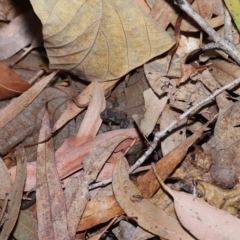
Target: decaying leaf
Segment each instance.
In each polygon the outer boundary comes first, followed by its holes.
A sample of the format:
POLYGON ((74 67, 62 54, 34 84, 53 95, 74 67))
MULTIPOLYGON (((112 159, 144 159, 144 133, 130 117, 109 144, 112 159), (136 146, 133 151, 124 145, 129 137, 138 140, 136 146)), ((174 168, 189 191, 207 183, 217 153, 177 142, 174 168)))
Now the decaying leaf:
POLYGON ((1 232, 0 237, 1 239, 5 240, 9 239, 9 237, 15 225, 18 218, 23 192, 24 185, 26 176, 26 170, 27 158, 25 154, 25 151, 23 147, 21 147, 17 149, 15 154, 16 154, 17 161, 16 180, 13 186, 11 197, 9 204, 8 211, 8 219, 6 220, 1 232))
POLYGON ((173 191, 168 187, 159 179, 163 187, 174 199, 174 203, 178 218, 185 228, 193 235, 198 239, 229 239, 234 240, 239 238, 238 230, 240 226, 240 220, 225 212, 210 205, 204 201, 198 198, 194 199, 192 195, 181 192, 173 191))
POLYGON ((173 46, 174 42, 167 33, 154 22, 149 16, 144 13, 134 1, 128 0, 121 1, 115 0, 107 1, 103 0, 95 1, 91 0, 87 1, 77 1, 70 4, 67 0, 61 1, 48 2, 36 0, 31 0, 34 9, 41 21, 43 26, 44 43, 50 62, 50 69, 63 69, 72 70, 79 76, 90 81, 104 81, 117 79, 133 69, 141 65, 150 59, 166 51, 173 46))
MULTIPOLYGON (((38 223, 38 235, 39 239, 70 239, 68 234, 67 221, 67 216, 64 195, 60 181, 58 175, 55 163, 54 152, 54 146, 53 139, 51 139, 45 143, 38 145, 37 168, 37 175, 36 198, 37 213, 38 223)), ((49 112, 45 111, 39 136, 39 142, 43 141, 51 136, 50 122, 48 113, 49 112)))
POLYGON ((123 161, 119 160, 114 169, 113 176, 113 181, 112 183, 115 196, 119 204, 126 214, 130 217, 134 217, 140 226, 150 232, 161 237, 169 239, 193 239, 181 226, 176 220, 170 217, 162 210, 158 208, 151 202, 143 197, 140 192, 134 184, 129 180, 129 176, 126 168, 123 161))

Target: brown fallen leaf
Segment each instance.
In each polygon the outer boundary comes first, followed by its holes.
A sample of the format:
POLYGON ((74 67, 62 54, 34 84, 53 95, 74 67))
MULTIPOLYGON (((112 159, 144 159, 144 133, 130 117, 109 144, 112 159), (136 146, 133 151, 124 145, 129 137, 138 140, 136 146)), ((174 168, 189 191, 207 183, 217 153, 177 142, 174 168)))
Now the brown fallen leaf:
POLYGON ((25 154, 25 151, 23 147, 19 147, 15 152, 17 160, 16 180, 13 186, 11 197, 8 208, 8 217, 4 224, 0 235, 0 239, 6 240, 10 238, 9 237, 15 225, 18 218, 21 203, 22 199, 23 191, 26 175, 26 170, 27 158, 25 154))
POLYGON ((19 95, 27 90, 31 87, 31 85, 23 79, 12 70, 6 66, 6 65, 1 62, 0 63, 0 69, 1 73, 0 84, 0 100, 3 100, 15 97, 19 95))
MULTIPOLYGON (((54 152, 54 145, 52 137, 50 140, 45 143, 38 145, 37 166, 37 175, 36 198, 37 215, 38 223, 38 235, 39 239, 70 239, 68 234, 67 223, 67 216, 64 195, 60 181, 58 175, 55 163, 54 152)), ((51 136, 50 122, 49 115, 47 111, 45 111, 39 135, 39 142, 43 141, 51 136)))
POLYGON ((79 224, 78 226, 78 230, 76 231, 81 231, 86 230, 98 224, 106 222, 111 219, 124 213, 123 211, 117 202, 114 196, 106 196, 108 197, 103 197, 95 198, 88 202, 88 203, 84 211, 79 224))
POLYGON ((113 189, 116 199, 121 207, 128 216, 135 218, 137 222, 141 227, 154 234, 160 237, 171 239, 193 239, 181 226, 178 221, 168 216, 164 211, 160 209, 151 202, 143 197, 140 192, 137 188, 129 179, 128 172, 122 160, 119 160, 114 169, 113 176, 113 181, 112 183, 113 189))
POLYGON ((26 12, 19 15, 14 19, 6 26, 4 28, 0 29, 0 50, 1 54, 0 56, 0 60, 3 60, 8 58, 16 53, 31 43, 33 39, 36 32, 36 30, 41 28, 41 23, 32 10, 26 12))
POLYGON ((43 27, 44 43, 50 62, 50 69, 62 69, 71 70, 76 73, 80 77, 89 81, 105 81, 117 79, 129 72, 131 70, 141 65, 150 59, 166 51, 173 46, 174 42, 166 32, 161 28, 145 13, 140 8, 134 1, 126 0, 120 2, 117 0, 106 1, 104 0, 96 2, 92 0, 84 2, 74 2, 69 5, 68 1, 58 1, 54 4, 43 1, 35 0, 31 0, 34 10, 42 22, 43 27))
POLYGON ((180 221, 185 228, 193 235, 198 239, 217 239, 221 240, 228 239, 235 240, 239 239, 239 235, 240 221, 238 218, 234 217, 228 213, 214 207, 210 205, 204 201, 198 198, 196 200, 192 195, 181 192, 174 191, 165 185, 159 177, 158 179, 161 183, 162 187, 174 198, 174 203, 176 212, 180 221))
POLYGON ((70 179, 66 187, 65 192, 65 196, 67 208, 68 230, 69 230, 70 238, 74 239, 80 219, 87 203, 89 199, 88 187, 97 177, 104 164, 110 156, 114 150, 121 142, 129 137, 125 135, 118 135, 101 142, 99 145, 98 145, 84 158, 83 163, 83 167, 84 171, 78 177, 74 177, 70 179))
MULTIPOLYGON (((202 133, 210 123, 213 120, 209 121, 199 129, 199 130, 189 137, 182 142, 175 148, 161 159, 161 161, 158 161, 156 165, 157 172, 161 177, 162 179, 166 179, 174 170, 177 166, 182 160, 186 154, 189 148, 202 134, 202 133)), ((152 169, 150 169, 146 174, 139 178, 137 182, 137 186, 145 198, 150 198, 157 190, 160 186, 160 185, 155 176, 152 169)))

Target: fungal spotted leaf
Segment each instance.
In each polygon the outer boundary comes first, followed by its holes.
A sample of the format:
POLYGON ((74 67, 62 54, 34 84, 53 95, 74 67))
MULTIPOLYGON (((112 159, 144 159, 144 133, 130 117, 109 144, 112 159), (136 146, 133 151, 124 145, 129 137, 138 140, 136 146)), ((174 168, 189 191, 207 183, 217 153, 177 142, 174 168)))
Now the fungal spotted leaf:
POLYGON ((69 2, 68 0, 51 0, 47 1, 39 0, 31 0, 34 10, 42 22, 43 28, 44 43, 50 62, 50 69, 62 69, 69 70, 75 73, 80 77, 90 81, 105 81, 117 79, 133 69, 143 64, 152 58, 163 53, 173 46, 174 40, 144 12, 140 8, 133 0, 74 0, 69 2))

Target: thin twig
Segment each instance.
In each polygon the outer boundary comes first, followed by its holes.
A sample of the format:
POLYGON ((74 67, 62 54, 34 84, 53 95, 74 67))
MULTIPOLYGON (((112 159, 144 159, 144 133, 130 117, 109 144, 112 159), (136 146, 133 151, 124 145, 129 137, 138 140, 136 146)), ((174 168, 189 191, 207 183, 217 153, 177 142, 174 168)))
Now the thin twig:
MULTIPOLYGON (((131 173, 141 165, 150 155, 156 147, 160 138, 164 136, 173 129, 174 126, 178 123, 197 109, 203 106, 209 102, 216 99, 214 98, 221 93, 226 90, 234 87, 239 84, 240 84, 240 78, 238 78, 226 85, 221 88, 220 88, 206 98, 195 105, 181 115, 180 116, 177 120, 173 121, 163 130, 156 133, 154 139, 152 143, 148 148, 146 152, 137 160, 135 164, 130 167, 128 171, 129 175, 131 173)), ((112 179, 108 179, 103 181, 90 185, 90 189, 96 188, 97 187, 101 187, 111 183, 112 179)))
MULTIPOLYGON (((240 65, 240 53, 234 45, 230 42, 223 39, 203 18, 194 11, 186 0, 175 0, 175 3, 185 12, 194 20, 195 20, 198 25, 215 41, 215 45, 211 45, 213 46, 224 51, 230 56, 240 65)), ((204 51, 206 49, 205 46, 203 47, 204 51)), ((209 44, 208 47, 209 49, 209 44)))

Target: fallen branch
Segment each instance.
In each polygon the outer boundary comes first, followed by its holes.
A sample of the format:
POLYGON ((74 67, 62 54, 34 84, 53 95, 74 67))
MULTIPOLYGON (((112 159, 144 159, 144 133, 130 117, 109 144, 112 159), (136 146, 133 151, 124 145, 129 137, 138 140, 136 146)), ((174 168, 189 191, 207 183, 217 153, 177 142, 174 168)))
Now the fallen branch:
POLYGON ((203 46, 203 50, 210 49, 210 47, 212 48, 216 48, 220 49, 224 51, 230 56, 240 65, 240 53, 236 47, 232 43, 228 41, 223 39, 204 19, 194 11, 186 0, 175 0, 175 3, 195 21, 215 42, 214 44, 209 44, 205 46, 203 46))

